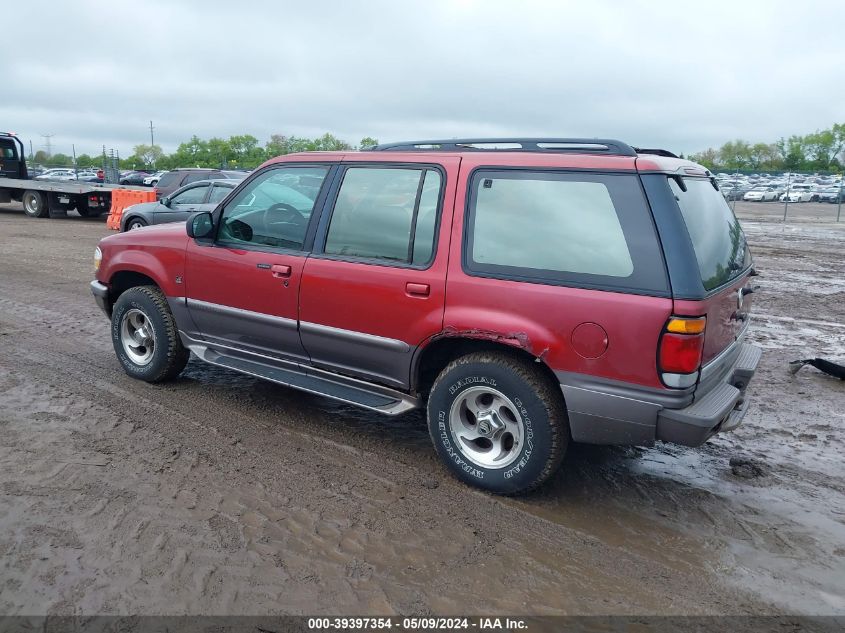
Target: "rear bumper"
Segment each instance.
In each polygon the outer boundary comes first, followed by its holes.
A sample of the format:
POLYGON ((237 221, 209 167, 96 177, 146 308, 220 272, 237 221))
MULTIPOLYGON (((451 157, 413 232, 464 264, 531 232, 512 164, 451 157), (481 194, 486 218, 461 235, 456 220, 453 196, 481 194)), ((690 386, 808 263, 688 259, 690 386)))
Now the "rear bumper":
POLYGON ((761 357, 761 349, 749 344, 742 344, 737 359, 727 376, 725 381, 719 384, 689 406, 681 409, 664 409, 658 414, 656 434, 656 438, 663 441, 690 446, 699 446, 716 433, 730 431, 739 426, 747 411, 749 402, 745 399, 745 392, 748 384, 755 372, 761 357))
POLYGON ((568 412, 571 433, 574 441, 598 444, 649 445, 658 440, 690 446, 698 446, 717 433, 733 430, 740 424, 748 408, 745 391, 759 364, 762 350, 752 345, 738 342, 712 366, 704 368, 698 385, 683 390, 653 389, 586 376, 558 372, 568 412))
POLYGON ((109 302, 109 288, 97 280, 95 280, 90 283, 90 288, 97 304, 108 318, 111 318, 111 306, 109 302))

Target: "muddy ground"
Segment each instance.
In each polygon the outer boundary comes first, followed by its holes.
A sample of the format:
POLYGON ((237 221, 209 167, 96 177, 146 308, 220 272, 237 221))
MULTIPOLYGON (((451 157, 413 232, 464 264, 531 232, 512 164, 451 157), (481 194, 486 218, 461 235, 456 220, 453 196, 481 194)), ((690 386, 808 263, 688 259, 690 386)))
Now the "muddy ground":
POLYGON ((420 413, 391 420, 193 361, 173 385, 152 386, 127 378, 114 358, 107 323, 88 292, 94 245, 107 232, 102 219, 28 220, 14 206, 0 205, 0 614, 188 613, 521 614, 650 614, 845 613, 845 384, 807 367, 794 377, 785 371, 789 359, 819 355, 845 360, 845 227, 809 210, 801 223, 780 224, 766 205, 739 205, 761 274, 752 337, 767 350, 750 392, 753 402, 743 427, 696 450, 662 444, 650 449, 573 446, 559 475, 539 493, 518 500, 492 497, 456 483, 436 460, 420 413))

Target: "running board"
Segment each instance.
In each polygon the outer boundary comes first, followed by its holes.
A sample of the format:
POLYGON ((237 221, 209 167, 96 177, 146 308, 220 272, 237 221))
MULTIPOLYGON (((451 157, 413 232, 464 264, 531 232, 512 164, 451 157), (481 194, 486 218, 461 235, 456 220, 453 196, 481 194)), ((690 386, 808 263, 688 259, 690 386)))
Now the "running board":
MULTIPOLYGON (((182 333, 183 342, 196 356, 205 362, 306 392, 319 395, 391 416, 396 416, 419 407, 419 400, 409 395, 389 388, 295 363, 275 360, 269 357, 254 355, 262 360, 253 360, 227 354, 218 347, 213 348, 182 333)), ((231 350, 237 353, 246 353, 241 350, 231 350)))

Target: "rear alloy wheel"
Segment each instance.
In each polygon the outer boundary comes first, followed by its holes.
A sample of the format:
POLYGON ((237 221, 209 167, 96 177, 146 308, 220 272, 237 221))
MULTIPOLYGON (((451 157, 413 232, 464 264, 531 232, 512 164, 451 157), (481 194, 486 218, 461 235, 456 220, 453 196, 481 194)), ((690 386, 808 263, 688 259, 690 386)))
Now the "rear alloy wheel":
POLYGON ((538 487, 556 472, 563 458, 569 439, 568 421, 559 387, 532 364, 508 353, 483 352, 466 355, 452 362, 441 372, 432 388, 428 404, 428 427, 437 452, 455 476, 465 482, 497 494, 516 494, 530 491, 538 487))
POLYGON ((37 191, 26 191, 23 196, 22 201, 25 214, 30 217, 37 218, 42 218, 47 216, 48 211, 44 194, 37 191))
POLYGON ((147 222, 141 218, 135 217, 130 218, 126 224, 126 231, 129 231, 148 226, 147 222))

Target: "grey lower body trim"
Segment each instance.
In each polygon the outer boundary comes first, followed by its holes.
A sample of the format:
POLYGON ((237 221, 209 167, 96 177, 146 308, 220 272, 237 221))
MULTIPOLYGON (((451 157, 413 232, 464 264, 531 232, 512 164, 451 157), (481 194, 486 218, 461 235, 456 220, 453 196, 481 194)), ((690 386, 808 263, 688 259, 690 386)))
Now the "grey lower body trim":
POLYGON ((250 320, 262 323, 270 326, 296 330, 297 326, 297 320, 252 311, 188 298, 187 305, 190 310, 197 310, 207 312, 218 315, 222 315, 250 320))
POLYGON ((382 348, 397 352, 406 353, 410 351, 410 346, 404 341, 372 335, 360 332, 338 328, 302 321, 300 324, 300 328, 303 333, 311 334, 353 343, 363 344, 382 348))
POLYGON ((678 390, 657 390, 589 376, 559 372, 558 376, 566 402, 573 441, 598 444, 648 445, 658 440, 698 447, 717 432, 732 430, 739 425, 747 409, 745 390, 755 371, 761 355, 760 348, 741 343, 731 347, 731 364, 725 367, 720 364, 718 373, 710 375, 707 386, 701 383, 694 389, 678 390), (713 375, 719 378, 714 383, 713 375))
POLYGON ((180 336, 184 345, 203 361, 303 391, 319 395, 391 416, 399 415, 420 406, 419 400, 409 394, 376 384, 333 373, 290 360, 284 360, 193 338, 180 330, 180 336))
POLYGON ((111 320, 111 312, 112 314, 111 305, 109 299, 109 288, 105 285, 95 279, 89 285, 96 302, 106 316, 111 320))
POLYGON ((307 351, 313 365, 334 372, 357 376, 366 380, 372 380, 402 389, 408 389, 413 349, 404 341, 306 322, 300 322, 300 335, 303 346, 307 351))

